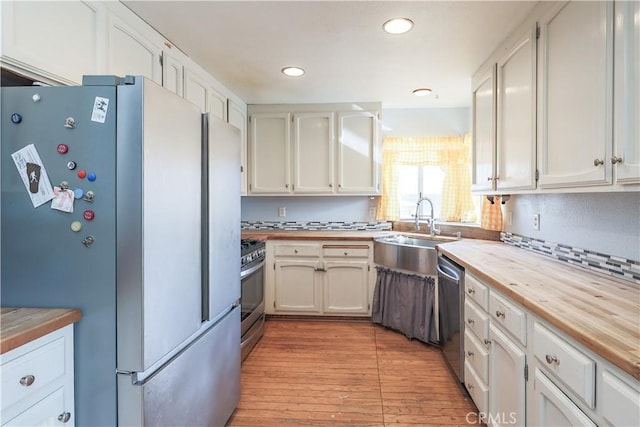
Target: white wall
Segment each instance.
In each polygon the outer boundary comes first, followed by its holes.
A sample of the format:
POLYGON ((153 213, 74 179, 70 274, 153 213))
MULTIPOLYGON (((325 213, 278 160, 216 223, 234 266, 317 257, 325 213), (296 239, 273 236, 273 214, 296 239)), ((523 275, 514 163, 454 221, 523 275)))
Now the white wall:
POLYGON ((383 137, 388 136, 404 136, 411 137, 463 135, 470 131, 470 108, 443 108, 439 109, 395 109, 383 110, 382 115, 382 131, 383 137))
POLYGON ((565 244, 606 254, 618 256, 636 261, 640 261, 640 191, 631 193, 597 193, 514 195, 505 205, 505 212, 513 211, 513 225, 505 227, 507 231, 534 238, 565 244), (533 216, 540 213, 540 231, 535 231, 532 226, 533 216))

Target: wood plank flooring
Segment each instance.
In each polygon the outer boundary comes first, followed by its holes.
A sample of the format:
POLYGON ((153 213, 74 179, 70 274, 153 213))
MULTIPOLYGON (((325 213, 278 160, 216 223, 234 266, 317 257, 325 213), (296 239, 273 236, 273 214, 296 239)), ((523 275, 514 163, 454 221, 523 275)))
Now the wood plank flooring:
POLYGON ((469 397, 465 395, 448 370, 439 350, 417 341, 410 341, 404 335, 367 322, 269 320, 266 324, 265 335, 242 365, 242 391, 240 404, 227 426, 283 427, 290 426, 444 426, 477 425, 477 410, 469 397))

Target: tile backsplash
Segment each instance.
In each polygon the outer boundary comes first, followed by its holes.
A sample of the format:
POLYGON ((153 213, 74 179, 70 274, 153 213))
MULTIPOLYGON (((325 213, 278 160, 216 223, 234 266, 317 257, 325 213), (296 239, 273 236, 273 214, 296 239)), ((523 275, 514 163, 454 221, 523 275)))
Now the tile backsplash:
POLYGON ((392 222, 352 222, 324 221, 288 221, 284 222, 270 221, 241 221, 241 228, 248 230, 341 230, 364 231, 369 230, 373 231, 388 230, 392 229, 392 222))
POLYGON ((512 233, 504 232, 501 235, 501 240, 508 244, 549 256, 568 263, 586 268, 640 284, 640 262, 616 256, 604 254, 593 251, 558 243, 541 240, 512 233))

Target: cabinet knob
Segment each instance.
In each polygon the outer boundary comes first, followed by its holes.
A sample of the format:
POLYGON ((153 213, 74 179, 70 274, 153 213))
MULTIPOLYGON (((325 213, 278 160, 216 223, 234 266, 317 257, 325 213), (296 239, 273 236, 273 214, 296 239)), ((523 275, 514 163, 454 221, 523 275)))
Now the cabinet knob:
POLYGON ((19 382, 22 386, 28 387, 32 385, 35 381, 35 376, 33 375, 26 375, 21 378, 19 382))
POLYGON ((491 177, 487 177, 487 181, 491 181, 494 179, 491 177))
POLYGON ((297 254, 298 252, 298 250, 296 249, 294 249, 294 253, 297 254))
POLYGON ((491 344, 491 340, 487 339, 484 339, 483 341, 486 346, 489 346, 487 345, 491 344))
POLYGON ((468 324, 470 324, 470 325, 474 323, 474 319, 470 318, 467 319, 468 324))
POLYGON ((612 156, 611 161, 612 164, 623 163, 623 159, 622 157, 612 156))
POLYGON ((545 357, 546 361, 548 364, 552 364, 559 365, 559 360, 556 356, 548 354, 545 357))
POLYGON ((348 252, 345 251, 344 254, 346 256, 348 256, 348 252))
POLYGON ((505 318, 505 312, 502 312, 498 310, 495 312, 496 316, 496 317, 501 318, 499 317, 505 318))
POLYGON ((339 184, 338 187, 341 188, 342 188, 342 184, 339 184))
POLYGON ((598 159, 596 158, 593 163, 594 163, 594 166, 600 166, 604 164, 604 160, 598 159))
POLYGON ((329 188, 332 188, 333 186, 330 182, 329 184, 329 188))
POLYGON ((467 355, 470 357, 474 357, 474 352, 470 351, 467 351, 467 355))
POLYGON ((472 390, 474 387, 472 384, 468 383, 466 385, 468 390, 472 390))
POLYGON ((58 416, 58 421, 65 423, 69 421, 71 417, 71 416, 70 412, 64 412, 58 416))
POLYGON ((469 295, 475 294, 476 290, 475 292, 475 289, 471 288, 470 287, 467 291, 469 295))

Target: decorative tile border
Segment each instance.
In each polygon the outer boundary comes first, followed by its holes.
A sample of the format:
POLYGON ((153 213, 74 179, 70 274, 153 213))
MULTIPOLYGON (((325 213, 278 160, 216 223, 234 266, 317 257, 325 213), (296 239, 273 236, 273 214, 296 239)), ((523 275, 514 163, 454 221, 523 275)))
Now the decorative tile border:
POLYGON ((325 222, 319 221, 304 222, 292 221, 283 222, 267 221, 241 221, 241 228, 248 230, 338 230, 365 231, 370 230, 374 231, 387 230, 392 230, 392 222, 337 222, 329 221, 325 222))
POLYGON ((557 243, 550 242, 506 232, 501 232, 501 240, 508 244, 549 256, 568 263, 586 268, 626 280, 640 284, 640 262, 619 257, 557 243))

